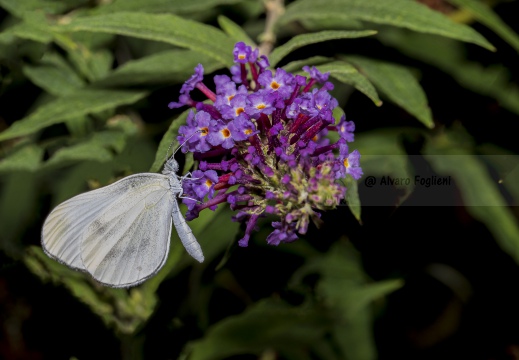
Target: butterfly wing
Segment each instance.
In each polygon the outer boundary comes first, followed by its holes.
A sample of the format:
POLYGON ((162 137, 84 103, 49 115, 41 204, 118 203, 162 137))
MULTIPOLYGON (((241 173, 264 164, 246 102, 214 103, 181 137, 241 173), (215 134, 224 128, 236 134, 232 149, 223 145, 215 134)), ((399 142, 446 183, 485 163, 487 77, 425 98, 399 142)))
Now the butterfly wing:
MULTIPOLYGON (((85 265, 81 256, 81 244, 87 231, 97 220, 105 218, 109 212, 119 209, 119 211, 131 211, 132 204, 137 204, 149 195, 161 196, 169 194, 169 185, 167 177, 161 174, 146 173, 129 176, 108 186, 79 195, 68 200, 59 205, 50 213, 45 221, 42 231, 42 247, 45 253, 56 260, 78 270, 91 272, 85 265)), ((159 216, 165 223, 164 231, 167 235, 155 240, 163 244, 161 249, 168 249, 171 229, 170 207, 166 207, 165 212, 159 216)), ((91 238, 92 241, 102 244, 107 239, 99 238, 91 238)))
POLYGON ((138 174, 145 176, 131 178, 131 189, 105 209, 93 220, 85 230, 80 245, 80 253, 82 262, 86 270, 98 281, 106 285, 114 287, 129 287, 137 285, 157 273, 164 264, 168 256, 172 225, 170 216, 173 206, 176 201, 174 195, 171 191, 167 177, 159 174, 138 174))
MULTIPOLYGON (((85 231, 90 224, 101 214, 115 202, 131 190, 129 186, 134 180, 142 178, 140 173, 123 179, 108 186, 78 195, 62 203, 52 210, 46 219, 42 229, 42 247, 45 253, 52 258, 77 270, 86 271, 80 257, 80 242, 85 231)), ((147 180, 156 181, 152 178, 146 177, 147 180)))
POLYGON ((173 219, 174 224, 180 239, 186 250, 193 258, 200 262, 204 262, 204 257, 200 246, 192 232, 191 228, 189 226, 180 211, 176 198, 174 198, 174 202, 171 215, 173 219))

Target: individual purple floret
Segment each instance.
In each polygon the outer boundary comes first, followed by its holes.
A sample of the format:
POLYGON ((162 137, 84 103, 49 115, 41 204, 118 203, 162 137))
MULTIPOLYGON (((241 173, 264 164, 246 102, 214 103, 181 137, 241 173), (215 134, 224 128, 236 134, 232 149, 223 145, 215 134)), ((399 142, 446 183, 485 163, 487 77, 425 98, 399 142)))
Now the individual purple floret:
POLYGON ((221 146, 226 149, 230 149, 234 147, 234 141, 228 126, 227 124, 220 120, 217 120, 212 122, 209 133, 207 137, 208 142, 214 146, 222 145, 221 146))
POLYGON ((305 66, 304 65, 303 70, 309 74, 311 79, 316 81, 320 83, 324 83, 328 80, 329 74, 329 73, 322 74, 315 66, 309 67, 310 66, 305 66))
POLYGON ((237 42, 233 51, 234 58, 234 62, 237 63, 245 64, 249 62, 249 58, 252 52, 252 50, 250 46, 245 46, 247 45, 243 42, 237 42))
POLYGON ((183 180, 184 202, 188 207, 187 220, 195 219, 205 209, 215 210, 219 204, 226 203, 237 213, 231 220, 245 223, 245 234, 237 243, 247 247, 253 231, 257 230, 260 218, 268 216, 276 218, 272 223, 273 230, 265 240, 272 245, 291 242, 307 232, 310 223, 321 225, 321 211, 334 209, 345 198, 346 188, 340 180, 348 176, 358 180, 363 174, 359 163, 360 153, 356 150, 349 152, 348 144, 354 140, 355 123, 346 120, 344 114, 337 122, 332 113, 339 103, 328 92, 334 88, 328 80, 329 73, 322 74, 316 67, 302 67, 309 76, 294 75, 280 68, 268 70, 268 58, 240 41, 233 50, 235 65, 230 68, 232 76, 218 75, 214 77, 215 93, 203 83, 203 67, 198 65, 193 76, 184 83, 178 102, 169 103, 170 109, 186 105, 197 110, 188 115, 185 125, 179 127, 178 142, 188 141, 182 151, 193 152, 200 169, 193 172, 192 180, 183 180), (195 89, 200 90, 212 103, 194 101, 189 94, 195 89), (337 133, 336 142, 332 143, 328 135, 333 132, 337 133))
POLYGON ((265 70, 258 78, 259 84, 263 86, 265 91, 268 91, 273 94, 278 94, 281 98, 285 99, 289 97, 292 92, 294 86, 293 83, 294 75, 288 73, 284 70, 282 68, 278 68, 275 75, 272 74, 270 70, 265 70))
POLYGON ((353 121, 346 121, 345 115, 342 115, 341 119, 340 120, 335 129, 339 134, 341 138, 342 138, 349 142, 353 142, 354 140, 354 135, 355 125, 353 121))
POLYGON ((234 120, 229 123, 228 127, 231 132, 232 138, 236 141, 243 141, 248 139, 250 137, 260 132, 256 129, 256 125, 244 114, 241 114, 234 119, 234 120))

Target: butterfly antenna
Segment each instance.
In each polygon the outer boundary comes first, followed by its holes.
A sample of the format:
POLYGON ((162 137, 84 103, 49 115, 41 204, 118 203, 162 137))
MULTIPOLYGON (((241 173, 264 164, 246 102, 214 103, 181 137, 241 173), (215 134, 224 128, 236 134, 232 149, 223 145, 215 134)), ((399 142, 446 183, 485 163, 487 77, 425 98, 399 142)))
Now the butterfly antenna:
MULTIPOLYGON (((179 145, 179 147, 173 152, 172 156, 174 156, 182 147, 183 146, 194 136, 199 133, 203 132, 203 130, 197 130, 186 139, 185 139, 183 143, 179 145)), ((168 148, 166 155, 166 160, 168 159, 168 155, 170 150, 173 145, 173 141, 168 148)))
POLYGON ((173 142, 171 142, 167 150, 166 154, 165 161, 167 161, 169 156, 168 155, 171 148, 173 144, 173 142))

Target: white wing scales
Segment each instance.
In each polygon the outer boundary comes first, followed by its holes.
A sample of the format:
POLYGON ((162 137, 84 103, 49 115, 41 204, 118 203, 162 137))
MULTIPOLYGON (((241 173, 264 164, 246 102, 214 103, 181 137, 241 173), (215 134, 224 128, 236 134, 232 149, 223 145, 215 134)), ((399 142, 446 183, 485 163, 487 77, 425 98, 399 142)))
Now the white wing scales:
POLYGON ((118 210, 117 204, 88 227, 82 242, 81 255, 85 266, 95 279, 102 283, 119 287, 135 286, 157 273, 166 261, 169 250, 169 244, 171 236, 171 222, 170 213, 173 199, 170 192, 157 187, 157 190, 149 193, 125 211, 118 210), (98 239, 107 239, 107 241, 100 243, 98 239))
MULTIPOLYGON (((107 285, 118 287, 131 286, 143 281, 158 271, 163 264, 168 253, 171 229, 171 204, 173 195, 170 191, 168 177, 162 174, 146 173, 129 176, 108 186, 79 195, 60 204, 50 213, 45 222, 42 231, 42 247, 47 255, 75 269, 88 272, 95 278, 107 285), (136 220, 142 207, 138 206, 139 202, 144 206, 159 203, 151 217, 140 215, 141 223, 148 221, 153 229, 149 229, 149 234, 153 234, 153 250, 149 251, 146 242, 141 246, 143 267, 138 263, 135 268, 129 272, 129 278, 121 277, 122 282, 103 281, 107 275, 99 276, 101 269, 96 272, 90 262, 88 268, 82 258, 85 247, 82 243, 90 231, 104 221, 104 228, 113 227, 113 231, 124 228, 128 231, 129 221, 124 220, 125 216, 136 220), (123 282, 133 277, 140 276, 144 278, 135 284, 123 282), (149 261, 148 256, 161 259, 157 261, 149 261), (150 270, 154 263, 157 268, 150 270), (134 270, 140 267, 145 271, 134 270), (150 201, 144 201, 149 195, 150 201), (167 200, 157 201, 162 198, 167 200)), ((108 244, 113 244, 114 238, 111 232, 108 238, 94 238, 95 243, 102 249, 106 249, 108 244)), ((105 260, 100 269, 108 264, 105 260)), ((129 247, 136 246, 130 243, 129 247)))
POLYGON ((174 199, 171 192, 161 186, 154 186, 152 190, 148 187, 139 193, 131 196, 126 196, 115 203, 91 224, 85 232, 81 246, 81 255, 84 266, 95 279, 104 284, 117 287, 124 287, 135 286, 157 273, 164 264, 168 256, 171 233, 171 220, 170 215, 174 199))
POLYGON ((173 172, 179 168, 172 157, 166 174, 145 173, 129 176, 108 186, 79 195, 57 206, 46 219, 42 231, 42 247, 47 255, 75 269, 90 273, 94 279, 106 285, 114 287, 128 287, 137 285, 157 273, 165 263, 168 255, 173 221, 181 241, 189 254, 200 262, 204 261, 202 250, 186 221, 180 212, 176 197, 182 190, 182 184, 173 172))
POLYGON ((45 221, 42 231, 42 246, 44 251, 51 257, 75 269, 79 270, 86 271, 80 259, 80 242, 84 231, 89 224, 105 209, 115 200, 124 194, 120 181, 109 186, 85 193, 72 198, 59 205, 50 213, 45 221))

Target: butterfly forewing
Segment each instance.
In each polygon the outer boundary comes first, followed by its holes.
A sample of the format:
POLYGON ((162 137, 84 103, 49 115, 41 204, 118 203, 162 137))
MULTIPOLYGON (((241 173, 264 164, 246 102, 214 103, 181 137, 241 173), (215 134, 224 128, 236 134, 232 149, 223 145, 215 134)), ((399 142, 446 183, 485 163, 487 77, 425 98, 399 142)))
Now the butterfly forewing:
POLYGON ((48 216, 45 221, 42 231, 42 246, 45 252, 53 258, 73 268, 85 271, 83 264, 80 257, 80 242, 85 230, 95 218, 115 201, 126 193, 127 189, 124 184, 119 181, 112 185, 88 192, 74 197, 57 206, 48 216))

